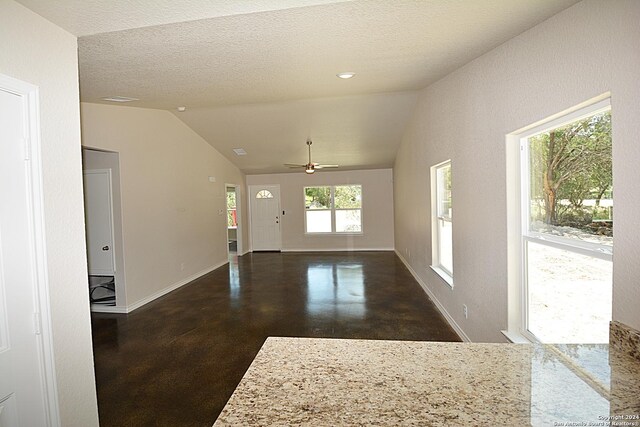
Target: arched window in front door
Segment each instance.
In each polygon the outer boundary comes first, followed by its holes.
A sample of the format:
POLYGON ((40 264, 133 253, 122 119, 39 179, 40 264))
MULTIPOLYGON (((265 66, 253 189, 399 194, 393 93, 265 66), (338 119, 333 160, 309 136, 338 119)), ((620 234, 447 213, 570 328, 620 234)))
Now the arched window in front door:
POLYGON ((273 198, 273 194, 268 190, 261 190, 256 194, 256 198, 259 199, 268 199, 273 198))

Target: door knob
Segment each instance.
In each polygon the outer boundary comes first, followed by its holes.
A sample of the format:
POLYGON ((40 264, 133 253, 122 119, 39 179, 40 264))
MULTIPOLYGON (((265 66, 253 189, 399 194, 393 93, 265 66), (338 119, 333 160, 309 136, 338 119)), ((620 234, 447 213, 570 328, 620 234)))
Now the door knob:
POLYGON ((109 246, 103 246, 102 249, 103 251, 107 251, 109 250, 109 246))

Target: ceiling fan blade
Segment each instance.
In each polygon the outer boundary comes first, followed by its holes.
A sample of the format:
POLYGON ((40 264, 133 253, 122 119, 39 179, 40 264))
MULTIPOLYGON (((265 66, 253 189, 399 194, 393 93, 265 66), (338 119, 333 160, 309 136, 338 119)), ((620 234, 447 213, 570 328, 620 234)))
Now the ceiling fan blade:
POLYGON ((314 169, 333 168, 338 168, 340 165, 327 165, 316 163, 311 161, 311 147, 312 143, 311 139, 307 139, 306 143, 308 147, 308 157, 309 161, 306 165, 292 164, 284 164, 290 168, 297 168, 301 167, 306 169, 304 170, 309 174, 313 173, 314 169))

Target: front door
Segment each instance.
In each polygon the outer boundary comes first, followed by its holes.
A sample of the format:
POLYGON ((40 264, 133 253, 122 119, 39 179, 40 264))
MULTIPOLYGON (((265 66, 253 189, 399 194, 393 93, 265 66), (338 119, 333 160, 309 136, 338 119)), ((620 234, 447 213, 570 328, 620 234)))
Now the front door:
POLYGON ((49 426, 46 408, 46 397, 40 359, 40 347, 38 325, 37 290, 32 209, 29 202, 31 198, 30 185, 28 180, 29 156, 25 132, 26 116, 26 100, 24 96, 13 93, 0 87, 0 426, 49 426))
POLYGON ((252 247, 254 251, 281 251, 280 215, 280 187, 277 185, 265 185, 261 186, 250 186, 251 224, 252 247))

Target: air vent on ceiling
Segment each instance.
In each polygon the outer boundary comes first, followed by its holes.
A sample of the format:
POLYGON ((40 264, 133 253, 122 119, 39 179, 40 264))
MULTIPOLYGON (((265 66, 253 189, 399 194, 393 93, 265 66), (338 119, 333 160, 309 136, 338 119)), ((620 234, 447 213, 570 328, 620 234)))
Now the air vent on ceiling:
POLYGON ((241 156, 245 155, 248 153, 242 148, 234 148, 233 151, 234 151, 236 155, 241 156))
POLYGON ((140 99, 130 97, 118 96, 114 96, 112 97, 105 97, 101 99, 105 101, 124 103, 127 102, 137 101, 140 99))

